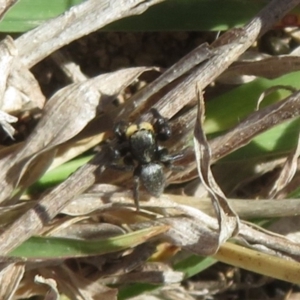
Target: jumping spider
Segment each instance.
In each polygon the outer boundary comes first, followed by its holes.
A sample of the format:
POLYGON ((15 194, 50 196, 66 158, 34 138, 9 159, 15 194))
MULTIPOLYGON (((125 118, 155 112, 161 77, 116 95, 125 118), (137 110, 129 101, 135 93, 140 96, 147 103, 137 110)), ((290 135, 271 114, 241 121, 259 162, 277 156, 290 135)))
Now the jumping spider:
POLYGON ((182 157, 182 154, 169 155, 168 150, 160 145, 159 146, 159 141, 165 141, 171 137, 171 129, 166 119, 160 115, 156 109, 152 109, 151 112, 155 121, 153 124, 146 122, 142 122, 138 124, 130 124, 123 121, 116 124, 114 129, 114 133, 117 139, 117 145, 114 151, 115 158, 123 158, 124 166, 117 166, 118 169, 127 170, 134 170, 133 174, 134 184, 133 195, 137 211, 139 208, 139 186, 141 182, 147 191, 153 196, 158 197, 163 193, 166 181, 163 167, 172 167, 172 163, 173 161, 182 157))

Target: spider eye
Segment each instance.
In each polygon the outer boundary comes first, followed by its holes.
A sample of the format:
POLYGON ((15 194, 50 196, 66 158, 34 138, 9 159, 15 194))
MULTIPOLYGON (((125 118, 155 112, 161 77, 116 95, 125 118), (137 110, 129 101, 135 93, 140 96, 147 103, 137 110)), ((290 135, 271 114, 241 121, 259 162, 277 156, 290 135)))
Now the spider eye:
POLYGON ((122 121, 118 122, 114 127, 114 133, 118 139, 119 138, 121 140, 126 140, 126 133, 128 126, 128 124, 126 122, 122 121))
POLYGON ((154 132, 154 128, 153 127, 150 123, 146 122, 141 122, 143 123, 140 123, 138 127, 139 127, 139 130, 147 130, 153 132, 154 132))

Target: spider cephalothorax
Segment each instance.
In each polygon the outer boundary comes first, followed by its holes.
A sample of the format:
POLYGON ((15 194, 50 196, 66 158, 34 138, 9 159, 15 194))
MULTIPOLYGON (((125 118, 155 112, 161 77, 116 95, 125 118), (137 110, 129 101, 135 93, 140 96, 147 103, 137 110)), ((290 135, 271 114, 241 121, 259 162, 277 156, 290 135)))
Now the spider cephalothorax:
POLYGON ((182 154, 170 155, 168 154, 168 150, 160 145, 159 142, 167 140, 171 135, 171 129, 166 119, 161 116, 156 109, 152 109, 151 111, 155 120, 153 125, 147 122, 143 122, 136 124, 129 124, 123 121, 116 124, 114 131, 116 137, 118 141, 117 147, 115 149, 115 157, 123 157, 124 169, 134 169, 134 199, 137 209, 139 206, 139 184, 141 182, 147 191, 153 196, 158 197, 163 193, 166 181, 164 171, 164 166, 169 167, 171 166, 173 161, 183 156, 182 154))

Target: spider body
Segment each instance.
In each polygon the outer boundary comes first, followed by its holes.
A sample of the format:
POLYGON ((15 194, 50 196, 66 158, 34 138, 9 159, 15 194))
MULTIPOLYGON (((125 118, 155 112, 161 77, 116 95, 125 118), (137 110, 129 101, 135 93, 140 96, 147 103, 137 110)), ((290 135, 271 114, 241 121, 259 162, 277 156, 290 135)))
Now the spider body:
MULTIPOLYGON (((157 147, 158 147, 155 135, 152 127, 150 123, 146 123, 138 126, 136 131, 131 134, 128 138, 129 145, 129 149, 133 158, 141 164, 146 164, 156 160, 157 158, 157 147), (145 128, 144 125, 148 125, 146 126, 150 128, 145 128)), ((131 126, 136 127, 137 126, 132 125, 128 128, 130 130, 131 126)))
POLYGON ((134 173, 134 176, 140 180, 147 191, 152 195, 158 198, 163 192, 164 190, 166 180, 163 168, 163 165, 157 162, 149 162, 151 163, 144 164, 140 164, 137 168, 134 173))
POLYGON ((152 109, 151 111, 155 120, 154 124, 144 122, 137 124, 128 124, 122 121, 116 124, 114 132, 118 142, 117 148, 115 150, 116 157, 123 157, 124 166, 123 167, 124 170, 134 170, 134 199, 137 209, 139 209, 139 186, 140 182, 148 192, 153 196, 158 197, 163 193, 166 181, 164 171, 164 167, 171 167, 173 161, 181 157, 181 154, 173 155, 169 155, 167 149, 158 144, 160 143, 158 142, 167 140, 171 135, 171 130, 167 120, 160 115, 157 110, 152 109))

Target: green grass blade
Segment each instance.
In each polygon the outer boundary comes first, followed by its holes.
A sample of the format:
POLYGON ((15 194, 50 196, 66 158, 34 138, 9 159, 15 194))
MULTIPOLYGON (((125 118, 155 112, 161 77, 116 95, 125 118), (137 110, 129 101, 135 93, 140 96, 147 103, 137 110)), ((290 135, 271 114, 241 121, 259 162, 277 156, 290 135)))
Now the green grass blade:
POLYGON ((95 240, 91 241, 53 237, 32 237, 25 242, 10 253, 9 256, 32 258, 63 258, 93 255, 99 255, 118 251, 136 246, 144 242, 150 238, 163 232, 167 229, 167 226, 157 226, 114 237, 100 240, 95 240))
POLYGON ((24 32, 38 26, 48 19, 55 17, 61 14, 67 10, 72 6, 76 5, 84 1, 82 0, 53 0, 49 1, 41 0, 20 0, 11 8, 0 23, 0 32, 24 32))
POLYGON ((104 30, 125 31, 155 31, 178 30, 190 31, 199 30, 226 30, 229 28, 242 26, 247 22, 259 11, 264 7, 268 1, 263 0, 259 1, 223 0, 168 0, 149 8, 145 13, 139 16, 135 16, 115 22, 105 27, 104 30))
MULTIPOLYGON (((203 257, 192 255, 175 264, 173 267, 175 271, 179 271, 185 273, 185 278, 189 278, 201 272, 218 261, 211 257, 203 257)), ((160 287, 160 285, 156 285, 143 283, 136 283, 138 284, 133 284, 129 286, 122 287, 119 291, 118 300, 123 300, 131 298, 142 294, 143 293, 152 291, 160 287)))
MULTIPOLYGON (((129 17, 115 22, 107 26, 102 30, 109 31, 166 31, 183 30, 187 31, 206 30, 226 30, 233 27, 240 27, 246 23, 268 3, 268 0, 187 0, 168 0, 149 8, 146 12, 141 15, 129 17)), ((50 1, 40 0, 20 0, 7 14, 0 24, 0 31, 5 32, 24 32, 37 26, 48 19, 59 15, 74 5, 81 3, 84 0, 54 0, 50 1)), ((300 9, 296 8, 293 12, 297 15, 300 9)))

